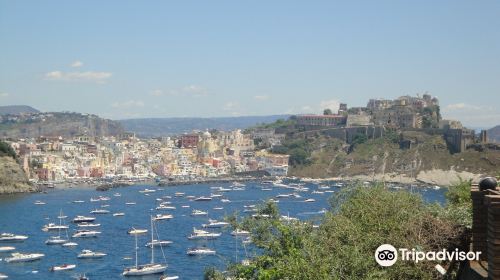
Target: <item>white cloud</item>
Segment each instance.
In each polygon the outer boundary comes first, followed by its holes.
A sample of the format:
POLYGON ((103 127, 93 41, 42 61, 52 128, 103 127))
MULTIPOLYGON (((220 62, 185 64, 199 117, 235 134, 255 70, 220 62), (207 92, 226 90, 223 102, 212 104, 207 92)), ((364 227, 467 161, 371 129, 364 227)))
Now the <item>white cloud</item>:
POLYGON ((182 88, 182 92, 185 93, 195 95, 207 95, 208 93, 208 91, 203 87, 196 85, 189 85, 182 88))
POLYGON ((340 103, 338 100, 334 99, 330 100, 325 100, 320 102, 320 106, 319 111, 323 112, 324 109, 330 109, 334 112, 337 112, 339 108, 340 103))
POLYGON ((224 104, 223 110, 228 111, 232 111, 239 108, 239 103, 235 102, 228 102, 224 104))
POLYGON ((270 97, 267 95, 258 95, 254 96, 255 99, 261 101, 265 101, 269 99, 270 97))
POLYGON ((9 93, 5 92, 0 92, 0 97, 8 97, 9 95, 9 93))
POLYGON ((156 89, 150 92, 150 95, 158 97, 163 96, 173 96, 184 95, 199 96, 203 96, 208 95, 208 90, 205 88, 201 86, 197 85, 188 85, 183 87, 169 90, 156 89))
POLYGON ((446 111, 467 110, 480 110, 483 108, 480 106, 473 105, 462 103, 457 103, 455 104, 451 104, 447 105, 444 109, 446 111))
POLYGON ((97 72, 93 71, 79 72, 71 72, 53 71, 45 74, 45 79, 49 80, 58 81, 82 81, 102 83, 106 82, 113 74, 109 72, 97 72))
POLYGON ((76 68, 83 66, 83 62, 82 62, 78 60, 77 60, 70 64, 71 67, 76 68))
POLYGON ((129 101, 119 102, 115 102, 111 104, 111 107, 116 108, 127 108, 140 107, 144 107, 145 105, 143 101, 137 100, 127 100, 129 101))

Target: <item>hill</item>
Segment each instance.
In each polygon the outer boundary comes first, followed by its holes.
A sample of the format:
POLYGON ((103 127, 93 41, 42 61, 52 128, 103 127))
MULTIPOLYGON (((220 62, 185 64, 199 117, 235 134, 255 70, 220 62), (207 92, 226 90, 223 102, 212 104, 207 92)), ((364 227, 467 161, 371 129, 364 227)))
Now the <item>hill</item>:
POLYGON ((500 143, 500 125, 498 125, 492 128, 487 130, 487 132, 489 140, 495 142, 500 143))
POLYGON ((153 118, 131 119, 119 120, 126 131, 133 132, 142 137, 152 137, 165 136, 186 133, 195 130, 215 129, 222 130, 226 130, 243 129, 263 123, 270 123, 280 119, 287 119, 289 115, 272 115, 270 116, 253 116, 231 117, 205 118, 153 118))
POLYGON ((476 178, 482 174, 497 175, 500 165, 500 150, 486 150, 480 151, 470 149, 461 153, 451 154, 443 137, 439 135, 430 135, 423 132, 408 131, 399 136, 388 134, 384 138, 372 139, 363 139, 351 145, 337 139, 323 135, 304 139, 297 138, 285 140, 283 152, 291 154, 290 159, 292 165, 289 171, 290 176, 321 178, 333 177, 358 178, 364 180, 377 180, 410 182, 416 180, 439 185, 446 185, 458 181, 460 176, 463 179, 476 178), (401 149, 399 145, 399 137, 409 140, 413 143, 409 149, 401 149))
POLYGON ((29 106, 23 105, 11 105, 9 106, 0 106, 0 115, 14 114, 29 113, 38 113, 41 112, 36 109, 29 106))
POLYGON ((124 132, 123 128, 118 122, 101 118, 95 115, 66 112, 55 112, 51 113, 38 113, 23 115, 8 115, 0 116, 0 137, 5 138, 29 138, 43 136, 55 136, 72 137, 76 135, 83 134, 91 136, 104 136, 117 135, 124 132))

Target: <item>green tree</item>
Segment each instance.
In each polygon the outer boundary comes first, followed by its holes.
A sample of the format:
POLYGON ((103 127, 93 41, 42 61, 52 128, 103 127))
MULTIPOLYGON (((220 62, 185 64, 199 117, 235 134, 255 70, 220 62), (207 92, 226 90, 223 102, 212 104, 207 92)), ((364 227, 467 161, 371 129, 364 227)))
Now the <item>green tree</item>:
POLYGON ((13 148, 7 143, 3 141, 0 141, 0 156, 8 156, 13 158, 16 159, 16 154, 13 148))
POLYGON ((324 115, 333 115, 333 113, 331 109, 324 109, 323 114, 324 115))

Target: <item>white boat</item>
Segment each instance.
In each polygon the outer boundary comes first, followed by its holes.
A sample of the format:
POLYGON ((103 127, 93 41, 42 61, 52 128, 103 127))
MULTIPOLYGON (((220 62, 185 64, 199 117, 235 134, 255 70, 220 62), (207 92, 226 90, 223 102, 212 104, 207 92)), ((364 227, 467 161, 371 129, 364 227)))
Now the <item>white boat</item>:
POLYGON ((181 192, 177 192, 173 195, 176 197, 181 197, 185 195, 185 193, 181 192))
POLYGON ((235 191, 244 191, 245 189, 245 187, 233 187, 232 190, 235 191))
POLYGON ((231 235, 236 236, 246 236, 250 235, 250 232, 248 231, 238 229, 231 231, 231 235))
POLYGON ((73 201, 73 203, 83 203, 86 201, 80 200, 77 200, 73 201))
POLYGON ((78 243, 74 242, 68 242, 64 243, 60 246, 67 247, 71 247, 78 246, 78 243))
POLYGON ((157 191, 152 189, 147 189, 147 188, 138 192, 143 193, 152 193, 157 191))
POLYGON ((242 183, 236 181, 232 183, 232 186, 235 187, 245 187, 246 185, 242 183))
POLYGON ((136 205, 136 202, 127 202, 124 204, 129 205, 136 205))
POLYGON ((324 191, 318 191, 317 192, 316 190, 310 193, 314 194, 324 194, 324 191))
POLYGON ((166 240, 154 240, 151 242, 147 242, 145 246, 151 248, 151 246, 156 247, 160 247, 167 246, 173 243, 172 241, 166 240))
POLYGON ((65 243, 69 241, 68 240, 63 238, 59 236, 51 236, 47 241, 46 239, 45 244, 48 245, 60 245, 65 243))
POLYGON ((4 274, 0 273, 0 279, 8 279, 8 276, 4 274))
POLYGON ((51 267, 50 270, 51 271, 58 271, 71 270, 75 268, 77 266, 74 264, 62 264, 64 265, 55 266, 51 267))
POLYGON ((157 215, 153 217, 153 220, 157 221, 162 220, 168 220, 173 218, 173 215, 165 214, 157 214, 157 215))
POLYGON ((148 232, 148 230, 146 229, 137 229, 133 228, 126 233, 133 235, 144 234, 148 232))
POLYGON ((221 194, 215 194, 211 193, 210 197, 212 198, 216 198, 224 196, 221 194))
POLYGON ((220 221, 209 219, 209 223, 207 224, 202 224, 202 227, 207 228, 220 228, 226 226, 230 225, 229 224, 228 222, 220 221))
POLYGON ((204 211, 198 210, 196 210, 196 209, 192 211, 191 216, 203 216, 208 215, 208 213, 204 211))
POLYGON ((273 199, 272 198, 268 200, 268 202, 279 203, 279 200, 273 199))
POLYGON ((260 189, 263 191, 270 191, 273 189, 269 188, 264 188, 264 187, 260 189))
POLYGON ((96 252, 89 250, 85 249, 81 251, 80 254, 78 254, 77 258, 83 259, 88 258, 101 258, 107 255, 108 254, 100 252, 96 252))
POLYGON ((116 193, 112 196, 119 197, 121 197, 121 194, 120 193, 116 193))
POLYGON ((191 256, 202 255, 215 255, 216 253, 216 251, 205 247, 199 247, 195 248, 191 248, 187 250, 187 255, 191 256))
POLYGON ((247 236, 249 237, 247 237, 241 242, 244 244, 248 244, 252 243, 252 241, 251 237, 247 236))
POLYGON ((175 280, 179 279, 179 276, 170 276, 164 275, 160 277, 160 280, 175 280))
POLYGON ((96 237, 101 233, 100 231, 90 230, 79 230, 74 234, 71 236, 74 238, 81 238, 96 237))
POLYGON ((42 201, 38 200, 33 203, 36 205, 45 205, 46 203, 42 201))
POLYGON ((89 212, 92 214, 107 214, 111 212, 109 210, 101 209, 96 209, 89 212))
POLYGON ((305 202, 314 202, 317 200, 310 198, 305 200, 303 201, 305 202))
POLYGON ((82 223, 78 223, 77 225, 78 227, 87 228, 99 227, 102 224, 96 223, 98 224, 93 223, 83 222, 82 223))
POLYGON ((213 199, 210 197, 200 196, 202 197, 198 197, 193 200, 195 201, 210 201, 213 199))
POLYGON ((189 240, 199 240, 203 239, 204 240, 208 240, 215 239, 221 236, 221 233, 215 233, 202 230, 198 230, 195 228, 193 228, 193 234, 192 234, 189 236, 188 237, 189 240))
POLYGON ((2 246, 4 247, 0 247, 0 253, 4 253, 13 251, 17 248, 10 246, 2 246))
MULTIPOLYGON (((147 275, 163 273, 167 268, 167 264, 160 264, 154 262, 154 246, 151 246, 151 260, 149 264, 138 265, 138 252, 137 239, 137 235, 135 235, 135 266, 125 268, 122 274, 124 276, 134 276, 147 275)), ((151 226, 151 242, 154 242, 154 237, 153 233, 154 231, 153 224, 154 220, 150 216, 151 226)))
POLYGON ((119 213, 113 213, 113 216, 116 216, 114 217, 119 216, 123 216, 126 214, 122 212, 117 212, 119 213))
POLYGON ((175 210, 176 208, 175 206, 167 205, 158 205, 160 206, 156 207, 156 210, 175 210))
POLYGON ((221 202, 226 203, 232 202, 228 199, 221 199, 221 202))
POLYGON ((1 233, 0 236, 0 242, 21 242, 29 238, 27 237, 29 236, 21 235, 17 235, 10 233, 1 233))
POLYGON ((81 215, 77 216, 73 219, 73 223, 79 223, 88 222, 92 222, 97 218, 93 217, 79 216, 81 215))
POLYGON ((212 209, 217 210, 222 210, 225 208, 221 207, 215 207, 212 209))
POLYGON ((275 196, 277 197, 275 198, 287 198, 293 195, 291 194, 279 194, 275 196))
POLYGON ((38 253, 22 254, 24 253, 12 253, 10 258, 5 258, 5 261, 9 263, 14 262, 26 262, 38 260, 45 256, 44 254, 38 253))
POLYGON ((190 206, 188 205, 183 205, 180 207, 185 208, 190 208, 190 206))

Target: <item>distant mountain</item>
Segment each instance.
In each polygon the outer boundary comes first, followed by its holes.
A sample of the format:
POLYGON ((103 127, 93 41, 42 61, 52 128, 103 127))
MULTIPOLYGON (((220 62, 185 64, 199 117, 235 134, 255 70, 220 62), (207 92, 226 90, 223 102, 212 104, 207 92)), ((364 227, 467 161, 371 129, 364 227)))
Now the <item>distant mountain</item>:
POLYGON ((212 129, 225 130, 244 129, 262 123, 270 123, 280 119, 287 119, 290 115, 272 115, 268 116, 254 116, 232 117, 204 118, 154 118, 132 119, 119 120, 126 131, 135 133, 139 136, 146 137, 152 137, 165 136, 186 133, 195 130, 201 130, 212 129))
POLYGON ((0 115, 14 114, 29 113, 38 113, 41 112, 36 109, 29 106, 23 105, 11 105, 9 106, 0 106, 0 115))
POLYGON ((492 128, 487 130, 487 133, 489 140, 495 142, 500 143, 500 125, 498 125, 492 128))
POLYGON ((120 134, 124 132, 123 128, 119 122, 107 119, 103 119, 95 115, 66 112, 48 112, 44 113, 35 113, 24 115, 18 115, 0 116, 0 138, 34 138, 42 136, 56 136, 71 137, 82 134, 90 136, 112 136, 120 134))

